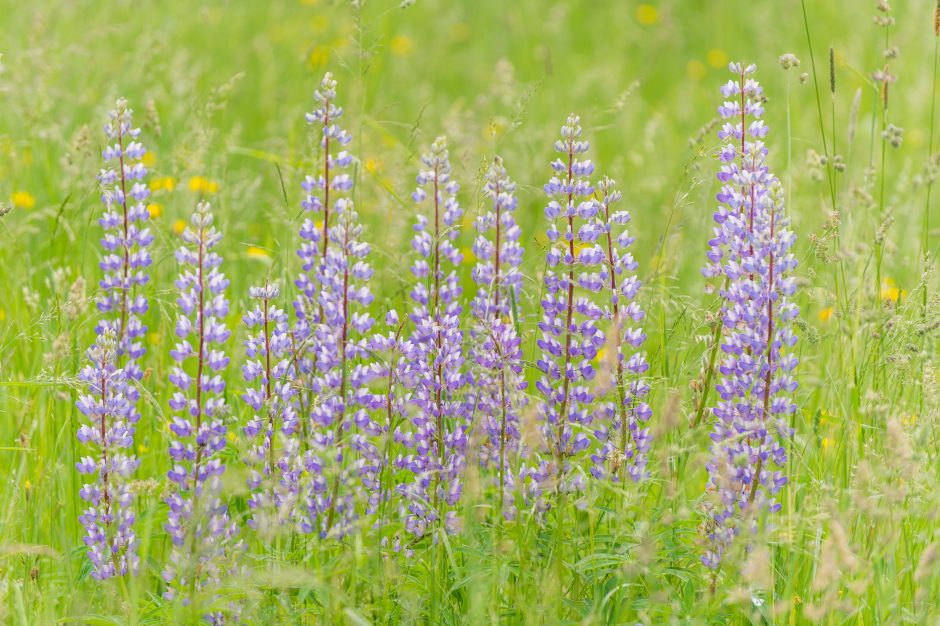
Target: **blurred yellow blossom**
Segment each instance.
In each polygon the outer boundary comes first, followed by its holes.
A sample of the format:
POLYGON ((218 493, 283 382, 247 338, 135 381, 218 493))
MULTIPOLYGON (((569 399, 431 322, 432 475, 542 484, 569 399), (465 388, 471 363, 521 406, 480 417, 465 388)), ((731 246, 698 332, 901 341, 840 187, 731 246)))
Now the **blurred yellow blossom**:
POLYGON ((142 157, 141 161, 145 167, 150 168, 155 164, 156 160, 155 156, 153 152, 148 150, 142 157))
POLYGON ((6 313, 5 309, 1 308, 0 309, 0 321, 4 321, 6 318, 6 313))
POLYGON ((189 179, 188 183, 188 187, 190 191, 206 194, 213 194, 217 192, 219 188, 218 183, 203 176, 194 176, 189 179))
POLYGON ((364 166, 367 172, 371 174, 375 174, 379 169, 379 163, 375 159, 371 158, 367 158, 364 163, 364 166))
POLYGON ((159 203, 150 203, 147 207, 151 219, 155 219, 160 217, 163 213, 163 205, 159 203))
POLYGON ((267 259, 271 257, 268 252, 262 248, 255 246, 251 246, 247 248, 246 254, 250 258, 267 259))
POLYGON ((14 206, 19 208, 30 209, 34 207, 36 203, 36 201, 33 195, 26 191, 18 191, 12 194, 11 200, 14 206))
POLYGON ((727 54, 721 49, 714 48, 709 50, 706 56, 706 60, 708 64, 715 68, 724 68, 728 62, 727 54))
POLYGON ((392 38, 389 45, 391 52, 397 56, 403 57, 410 56, 414 49, 414 43, 412 39, 405 35, 399 35, 392 38))
POLYGON ((175 187, 175 180, 171 177, 159 177, 151 179, 150 186, 151 191, 156 191, 163 190, 172 191, 175 187))
POLYGON ((147 334, 148 342, 152 345, 157 346, 160 344, 161 338, 160 333, 156 332, 151 332, 147 334))
POLYGON ((227 437, 230 442, 234 442, 235 441, 237 437, 234 431, 230 430, 227 434, 227 437))
POLYGON ((462 263, 465 265, 471 265, 475 263, 476 257, 471 247, 466 246, 461 248, 461 253, 463 257, 462 263))
POLYGON ((908 291, 899 289, 895 280, 891 278, 887 278, 882 282, 881 293, 881 300, 897 302, 901 299, 906 298, 908 291))
POLYGON ((818 316, 821 322, 825 322, 829 321, 833 315, 834 311, 833 307, 826 307, 819 312, 818 316))
POLYGON ((640 4, 635 11, 635 15, 638 22, 643 25, 652 25, 658 22, 659 17, 657 9, 653 6, 649 4, 640 4))
POLYGON ((693 80, 700 80, 705 77, 707 70, 705 65, 700 60, 690 60, 686 66, 686 71, 687 77, 693 80))
POLYGON ((318 44, 312 49, 308 58, 308 64, 313 69, 320 69, 328 64, 330 56, 330 51, 328 47, 318 44))
POLYGON ((181 219, 177 219, 173 225, 173 232, 178 235, 182 234, 185 229, 187 225, 185 221, 181 219))
POLYGON ((143 444, 139 444, 138 447, 138 452, 139 454, 143 454, 147 452, 148 451, 148 447, 147 446, 143 444))
POLYGON ((832 442, 830 438, 826 437, 827 438, 823 438, 821 443, 822 445, 822 449, 825 450, 829 448, 831 446, 832 442))

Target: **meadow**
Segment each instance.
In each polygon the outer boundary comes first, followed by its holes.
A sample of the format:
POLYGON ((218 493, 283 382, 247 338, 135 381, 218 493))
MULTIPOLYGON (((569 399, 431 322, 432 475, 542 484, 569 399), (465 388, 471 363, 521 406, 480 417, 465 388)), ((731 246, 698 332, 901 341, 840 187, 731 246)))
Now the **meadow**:
POLYGON ((852 0, 584 2, 580 1, 309 0, 162 2, 34 0, 6 5, 0 18, 0 503, 0 621, 11 624, 196 624, 215 611, 251 624, 387 624, 940 624, 940 308, 938 178, 940 159, 936 109, 940 7, 931 0, 852 0), (305 119, 326 72, 333 74, 350 142, 352 193, 375 272, 368 311, 382 323, 391 308, 407 319, 413 285, 413 223, 428 208, 412 199, 422 155, 444 134, 463 212, 453 247, 463 255, 456 271, 467 319, 474 294, 474 220, 490 208, 486 174, 497 154, 517 187, 521 285, 510 316, 519 338, 528 407, 538 405, 540 306, 551 244, 545 212, 558 132, 572 111, 579 116, 597 180, 610 175, 623 192, 643 307, 651 440, 644 481, 592 479, 578 497, 556 496, 544 510, 518 496, 514 515, 505 515, 489 469, 468 455, 454 533, 438 528, 412 541, 402 509, 393 504, 381 523, 326 537, 283 529, 269 534, 250 527, 250 440, 243 429, 256 412, 243 401, 247 329, 241 318, 256 305, 250 287, 279 284, 278 305, 293 315, 306 177, 323 169, 321 137, 305 119), (720 89, 734 62, 755 63, 765 97, 767 164, 778 177, 794 239, 796 388, 777 512, 762 512, 753 534, 747 521, 717 570, 704 564, 709 532, 708 484, 716 393, 713 355, 722 282, 702 276, 720 193, 720 89), (138 573, 96 581, 82 538, 82 456, 79 376, 99 324, 102 150, 109 143, 102 131, 117 98, 126 98, 146 149, 151 265, 138 408, 132 451, 140 461, 129 484, 140 542, 138 573), (199 202, 211 202, 231 307, 220 317, 229 327, 223 491, 242 546, 216 584, 169 599, 163 573, 173 545, 167 525, 174 386, 170 383, 177 322, 177 248, 199 202))

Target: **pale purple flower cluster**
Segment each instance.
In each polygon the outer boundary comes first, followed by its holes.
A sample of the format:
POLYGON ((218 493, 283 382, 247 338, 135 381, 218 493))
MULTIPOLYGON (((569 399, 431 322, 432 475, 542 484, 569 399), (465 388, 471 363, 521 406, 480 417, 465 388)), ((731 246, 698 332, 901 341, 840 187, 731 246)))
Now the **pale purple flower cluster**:
POLYGON ((519 414, 526 401, 521 391, 527 387, 523 374, 521 339, 516 330, 514 312, 522 277, 519 267, 523 250, 519 243, 521 231, 513 216, 517 206, 514 183, 509 179, 501 158, 497 156, 485 174, 484 192, 493 203, 476 218, 477 237, 472 248, 477 261, 472 274, 478 291, 471 305, 473 320, 471 354, 474 362, 468 404, 472 404, 484 434, 480 447, 481 462, 497 469, 496 484, 500 494, 499 505, 507 517, 513 517, 516 508, 512 496, 517 484, 511 460, 520 454, 519 414))
POLYGON ((636 299, 641 283, 635 274, 638 264, 628 250, 635 240, 625 227, 631 218, 629 212, 614 207, 622 198, 613 181, 606 177, 598 183, 597 190, 601 197, 598 220, 603 234, 601 239, 605 255, 605 263, 600 272, 607 296, 603 309, 603 316, 610 326, 608 346, 612 353, 602 369, 599 387, 608 393, 599 395, 595 417, 598 422, 594 435, 602 443, 592 456, 594 463, 592 474, 598 478, 609 476, 622 482, 628 477, 635 481, 645 477, 647 456, 651 441, 649 429, 642 426, 653 414, 646 401, 651 387, 644 376, 649 367, 641 347, 647 336, 639 325, 646 316, 636 299), (611 399, 602 399, 600 395, 610 395, 611 399))
POLYGON ((301 185, 305 194, 301 207, 312 216, 305 219, 300 230, 301 243, 298 253, 302 263, 302 270, 295 282, 299 292, 293 303, 297 317, 294 338, 297 361, 296 376, 301 392, 299 397, 301 412, 308 413, 313 394, 315 359, 312 336, 320 319, 320 306, 317 294, 318 288, 317 273, 325 261, 329 245, 329 231, 332 215, 341 210, 352 185, 352 177, 346 171, 352 163, 352 158, 342 147, 350 142, 351 136, 336 123, 343 116, 343 109, 336 105, 336 82, 331 73, 326 73, 314 96, 320 107, 306 115, 307 122, 317 130, 323 155, 323 171, 319 174, 306 176, 301 185))
POLYGON ((97 341, 88 354, 91 364, 83 369, 79 378, 88 385, 88 392, 79 399, 78 408, 90 421, 79 429, 79 441, 100 448, 100 458, 83 457, 77 468, 81 474, 97 474, 97 484, 82 486, 81 497, 92 506, 79 518, 86 530, 85 540, 93 567, 93 576, 101 579, 136 571, 138 559, 136 553, 137 541, 132 528, 135 517, 126 484, 138 464, 132 455, 119 451, 133 447, 134 429, 141 416, 136 406, 140 395, 137 385, 144 374, 139 362, 145 351, 141 340, 147 330, 140 317, 148 311, 148 300, 136 290, 148 281, 146 270, 152 262, 147 247, 154 238, 145 224, 149 216, 145 202, 150 193, 145 180, 147 170, 141 161, 147 151, 139 141, 140 129, 132 126, 132 113, 124 99, 119 98, 104 129, 108 143, 102 153, 106 166, 97 176, 105 211, 99 222, 106 233, 100 241, 105 253, 99 265, 104 275, 99 284, 104 293, 97 304, 102 317, 96 327, 97 341))
POLYGON ((721 399, 713 411, 716 418, 713 431, 708 490, 714 495, 709 504, 707 529, 710 545, 702 560, 707 567, 718 568, 724 551, 749 519, 753 526, 758 510, 778 511, 780 506, 773 497, 788 480, 780 470, 787 463, 783 440, 791 435, 788 419, 797 407, 790 396, 797 386, 793 373, 798 361, 792 352, 796 339, 791 327, 799 309, 790 301, 796 286, 792 273, 797 261, 790 251, 796 236, 789 230, 780 184, 765 165, 766 149, 762 141, 768 130, 761 120, 761 88, 750 76, 756 68, 735 63, 730 68, 738 77, 721 88, 722 95, 728 100, 718 111, 726 121, 718 135, 725 143, 720 152, 722 189, 717 198, 721 206, 715 214, 716 227, 706 274, 724 276, 722 315, 723 324, 721 377, 716 389, 721 399))
POLYGON ((100 243, 106 252, 99 265, 104 274, 99 284, 105 295, 98 301, 98 309, 104 314, 96 329, 99 335, 106 328, 113 330, 117 341, 117 366, 123 368, 129 382, 126 393, 130 406, 127 420, 134 425, 140 417, 136 407, 139 397, 138 389, 129 381, 140 381, 144 372, 138 363, 146 350, 141 341, 147 329, 140 319, 148 310, 148 299, 135 288, 148 282, 147 270, 152 261, 147 248, 154 238, 146 224, 149 217, 146 201, 151 193, 145 180, 148 171, 141 161, 147 151, 139 141, 140 129, 132 127, 132 113, 124 99, 119 99, 110 114, 110 122, 103 127, 109 143, 102 152, 106 166, 97 176, 106 213, 98 221, 106 232, 100 243))
POLYGON ((413 430, 400 438, 410 452, 398 462, 413 473, 414 481, 399 486, 408 503, 406 530, 420 538, 443 520, 446 529, 452 532, 458 528, 458 517, 455 509, 462 492, 461 477, 466 459, 467 437, 467 408, 462 395, 465 382, 460 296, 461 290, 456 270, 463 257, 454 241, 459 233, 462 210, 456 198, 459 186, 451 177, 451 168, 445 137, 438 137, 432 145, 430 152, 422 156, 423 167, 417 177, 418 189, 411 195, 416 205, 431 204, 430 215, 418 214, 411 246, 418 255, 410 268, 416 280, 410 295, 414 303, 410 317, 415 329, 403 348, 405 368, 403 381, 412 389, 411 416, 413 430))
POLYGON ((138 541, 133 528, 135 517, 132 507, 133 497, 128 488, 128 483, 139 462, 128 451, 133 445, 133 425, 128 421, 133 408, 127 396, 126 371, 117 366, 117 346, 113 329, 104 328, 98 336, 96 344, 87 351, 88 363, 79 374, 79 379, 88 386, 77 402, 77 407, 87 419, 78 430, 78 441, 94 449, 96 456, 83 456, 77 465, 79 474, 95 477, 95 483, 85 483, 80 490, 80 497, 89 504, 78 519, 85 529, 84 540, 92 566, 92 577, 99 580, 136 572, 139 560, 137 553, 138 541))
POLYGON ((311 410, 314 488, 309 497, 310 517, 316 519, 321 534, 335 536, 348 535, 357 516, 365 506, 373 508, 379 491, 380 455, 375 439, 384 432, 384 427, 372 419, 372 412, 385 404, 384 396, 371 390, 372 383, 384 375, 383 368, 371 358, 370 333, 375 321, 367 311, 373 297, 368 285, 374 271, 367 260, 371 247, 361 241, 362 228, 350 199, 342 199, 336 203, 336 223, 329 228, 328 235, 331 244, 317 277, 320 284, 318 303, 323 316, 316 330, 316 362, 318 401, 311 410))
POLYGON ((250 492, 248 503, 251 510, 250 527, 266 533, 287 525, 306 533, 312 530, 299 504, 301 497, 301 477, 304 470, 300 445, 304 436, 303 427, 296 410, 296 390, 292 383, 294 370, 291 358, 291 337, 287 313, 274 304, 281 292, 275 284, 249 288, 249 295, 257 304, 244 316, 243 321, 250 334, 245 341, 246 361, 242 369, 245 381, 250 385, 241 398, 255 413, 243 428, 249 444, 246 462, 249 468, 248 485, 250 492))
POLYGON ((530 492, 537 495, 547 486, 557 493, 578 491, 584 488, 584 474, 571 463, 572 459, 590 447, 592 441, 585 432, 593 421, 594 393, 587 383, 595 378, 593 362, 606 340, 605 332, 597 326, 604 317, 604 310, 593 300, 604 287, 605 254, 599 243, 603 230, 598 219, 599 204, 593 197, 595 189, 588 177, 595 171, 592 162, 579 157, 589 149, 589 143, 581 139, 582 131, 579 118, 572 114, 561 129, 561 139, 555 142, 555 151, 563 155, 551 163, 554 174, 544 188, 549 198, 544 214, 551 221, 547 234, 550 241, 541 307, 538 367, 542 373, 535 386, 541 394, 538 411, 549 458, 529 470, 530 492))
MULTIPOLYGON (((177 341, 170 354, 175 363, 168 378, 176 389, 168 403, 174 414, 169 427, 172 436, 169 452, 173 464, 167 475, 171 487, 166 499, 169 510, 166 528, 173 544, 163 576, 168 585, 166 597, 172 599, 187 591, 210 589, 227 573, 227 556, 237 538, 238 529, 223 498, 221 477, 226 469, 222 459, 227 439, 224 371, 230 361, 224 349, 231 335, 223 320, 230 308, 224 292, 229 282, 219 269, 223 259, 214 251, 221 239, 221 233, 215 228, 209 204, 201 201, 182 235, 183 244, 175 253, 180 269, 176 284, 179 294, 177 301, 179 311, 175 329, 177 341)), ((219 615, 211 615, 210 622, 219 619, 219 615)))

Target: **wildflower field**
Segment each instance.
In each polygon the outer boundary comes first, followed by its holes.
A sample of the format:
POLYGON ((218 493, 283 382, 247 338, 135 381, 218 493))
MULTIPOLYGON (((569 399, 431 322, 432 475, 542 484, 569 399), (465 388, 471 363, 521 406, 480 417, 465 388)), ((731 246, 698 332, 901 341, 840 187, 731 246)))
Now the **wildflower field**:
POLYGON ((308 0, 165 2, 35 0, 6 3, 0 17, 0 622, 11 624, 939 624, 940 616, 940 237, 938 93, 940 6, 935 0, 627 1, 308 0))

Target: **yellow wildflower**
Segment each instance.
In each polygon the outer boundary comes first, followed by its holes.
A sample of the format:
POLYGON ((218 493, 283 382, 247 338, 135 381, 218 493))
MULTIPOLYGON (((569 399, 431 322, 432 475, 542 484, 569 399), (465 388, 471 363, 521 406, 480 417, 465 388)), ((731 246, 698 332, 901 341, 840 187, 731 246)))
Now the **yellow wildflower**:
POLYGON ((194 176, 189 179, 188 183, 188 187, 190 191, 206 194, 213 194, 218 191, 219 187, 217 182, 202 176, 194 176))
POLYGON ((827 437, 822 439, 822 449, 824 450, 828 449, 831 445, 832 442, 830 438, 827 437))
POLYGON ((138 452, 139 454, 143 454, 147 452, 148 451, 148 447, 147 446, 143 444, 139 444, 138 447, 138 452))
POLYGON ((707 70, 704 64, 698 60, 690 60, 686 66, 686 73, 688 78, 694 80, 700 80, 705 77, 707 70))
POLYGON ((144 155, 141 160, 144 166, 148 168, 152 167, 156 161, 155 156, 153 152, 148 150, 144 155))
POLYGON ((311 51, 308 58, 308 64, 313 69, 318 69, 326 66, 330 58, 330 51, 328 47, 317 44, 311 51))
POLYGON ((158 332, 150 332, 147 336, 148 342, 152 345, 157 347, 160 343, 161 337, 158 332))
POLYGON ((11 200, 14 206, 19 208, 30 209, 34 207, 36 203, 36 201, 33 195, 26 191, 18 191, 13 194, 11 200))
POLYGON ((175 180, 171 177, 159 177, 151 180, 149 186, 152 192, 161 190, 172 191, 175 187, 175 180))
POLYGON ((705 57, 708 64, 715 68, 724 68, 728 62, 727 54, 721 49, 714 48, 709 50, 705 57))
POLYGON ((4 321, 6 318, 6 313, 5 309, 1 308, 0 309, 0 321, 4 321))
POLYGON ((658 22, 659 17, 657 9, 653 6, 649 4, 640 4, 635 11, 636 20, 643 25, 652 25, 658 22))
POLYGON ((271 257, 268 252, 262 248, 255 246, 251 246, 247 249, 246 253, 249 258, 267 259, 271 257))
POLYGON ((391 39, 389 47, 392 53, 397 56, 403 57, 410 56, 414 49, 414 43, 412 39, 405 35, 398 35, 391 39))
POLYGON ((375 174, 379 169, 379 164, 375 159, 371 158, 367 158, 364 163, 364 166, 367 172, 371 174, 375 174))
POLYGON ((234 442, 236 440, 236 436, 235 432, 230 430, 227 434, 227 437, 230 442, 234 442))
POLYGON ((159 203, 150 203, 147 207, 151 219, 155 219, 160 217, 163 213, 163 205, 159 203))
POLYGON ((881 293, 881 300, 897 302, 901 299, 906 298, 908 291, 899 289, 895 280, 891 278, 887 278, 882 282, 881 293))
POLYGON ((471 247, 466 246, 461 248, 461 253, 463 257, 462 263, 465 265, 471 265, 476 262, 476 257, 471 247))
POLYGON ((818 317, 821 322, 828 322, 833 315, 834 311, 833 307, 826 307, 819 312, 818 317))
POLYGON ((185 221, 181 219, 177 219, 173 225, 173 232, 177 235, 181 235, 185 230, 187 225, 185 221))

